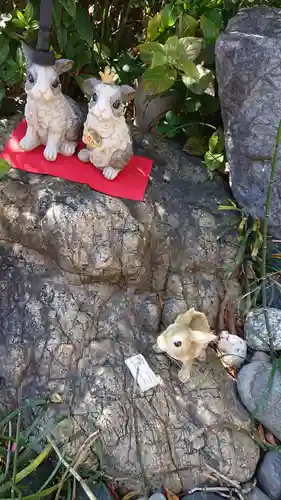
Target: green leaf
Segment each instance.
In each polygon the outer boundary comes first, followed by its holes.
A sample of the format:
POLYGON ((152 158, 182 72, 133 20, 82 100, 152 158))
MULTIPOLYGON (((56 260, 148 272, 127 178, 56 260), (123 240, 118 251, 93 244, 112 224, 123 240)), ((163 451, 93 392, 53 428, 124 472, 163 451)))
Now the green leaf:
POLYGON ((11 168, 10 164, 5 160, 2 158, 0 158, 0 179, 6 175, 9 171, 11 168))
POLYGON ((193 81, 195 81, 199 78, 199 74, 197 69, 196 64, 189 60, 187 60, 180 64, 181 68, 178 69, 182 69, 184 71, 185 75, 193 79, 193 81))
POLYGON ((183 46, 186 57, 192 61, 194 61, 199 55, 202 49, 203 45, 203 40, 199 38, 193 37, 184 37, 179 39, 179 42, 181 46, 183 46))
POLYGON ((156 39, 157 38, 159 34, 159 30, 161 26, 162 22, 162 18, 160 14, 161 13, 159 13, 149 20, 149 21, 147 29, 147 39, 148 41, 152 41, 156 39))
POLYGON ((150 95, 158 94, 166 91, 173 85, 175 81, 177 76, 177 71, 167 66, 157 66, 153 68, 149 68, 143 73, 144 83, 144 88, 146 93, 150 95))
POLYGON ((62 14, 62 7, 58 0, 55 0, 53 4, 53 21, 55 26, 57 27, 61 24, 62 14))
POLYGON ((75 19, 76 15, 76 4, 75 0, 59 0, 61 4, 70 16, 74 19, 75 19))
POLYGON ((176 36, 170 36, 165 43, 164 48, 167 54, 170 63, 173 64, 180 61, 181 57, 180 51, 179 38, 176 36))
POLYGON ((25 23, 24 23, 18 19, 13 18, 15 19, 12 20, 12 24, 17 27, 24 29, 25 27, 25 23))
POLYGON ((219 129, 213 134, 212 135, 209 140, 209 149, 212 154, 222 154, 224 150, 224 136, 223 132, 221 128, 217 128, 219 129))
POLYGON ((182 17, 182 34, 184 37, 187 36, 194 36, 198 25, 198 21, 193 17, 189 15, 185 14, 182 17))
POLYGON ((203 32, 204 38, 208 44, 215 42, 219 35, 221 31, 222 25, 222 17, 221 12, 216 9, 213 9, 202 15, 200 19, 200 26, 203 32))
POLYGON ((82 7, 79 5, 77 5, 76 15, 76 19, 75 24, 78 32, 81 36, 87 43, 88 45, 92 46, 93 42, 93 27, 88 14, 86 10, 82 7))
POLYGON ((24 17, 27 23, 27 24, 33 19, 34 13, 34 9, 32 3, 28 3, 26 7, 25 8, 24 13, 24 17))
POLYGON ((158 51, 154 53, 152 58, 151 65, 152 68, 158 66, 162 66, 166 64, 167 62, 167 56, 165 52, 162 52, 158 51))
POLYGON ((6 39, 3 45, 1 45, 0 56, 0 66, 5 62, 9 54, 9 43, 7 39, 6 39))
POLYGON ((216 170, 224 165, 224 154, 214 154, 210 152, 212 151, 207 151, 205 154, 204 160, 206 165, 208 169, 212 171, 216 170))
POLYGON ((166 56, 166 52, 162 44, 161 44, 157 42, 146 42, 148 43, 141 44, 136 48, 139 50, 140 56, 143 62, 147 64, 152 62, 153 57, 156 52, 158 52, 164 56, 166 56))
POLYGON ((198 76, 197 80, 193 79, 187 75, 183 75, 182 78, 183 82, 186 86, 188 88, 194 93, 197 94, 203 94, 213 81, 214 77, 212 72, 201 65, 197 65, 198 76))
POLYGON ((57 27, 56 32, 57 37, 60 49, 63 53, 65 49, 67 44, 67 30, 63 24, 59 24, 61 25, 57 27))
POLYGON ((160 11, 161 21, 159 28, 162 30, 174 26, 176 22, 177 18, 176 10, 174 5, 172 4, 168 4, 160 11))
POLYGON ((18 10, 17 12, 16 10, 16 15, 19 21, 21 21, 23 25, 24 25, 28 24, 26 22, 26 20, 23 13, 22 12, 18 10))
POLYGON ((189 153, 190 154, 197 156, 203 156, 206 151, 207 147, 206 139, 204 137, 196 136, 193 136, 189 137, 185 144, 183 148, 183 150, 189 153))
POLYGON ((0 84, 0 105, 3 100, 5 96, 5 87, 0 84))
POLYGON ((195 100, 190 97, 188 97, 185 102, 184 105, 184 110, 188 113, 193 113, 197 111, 201 108, 201 102, 197 99, 195 100))

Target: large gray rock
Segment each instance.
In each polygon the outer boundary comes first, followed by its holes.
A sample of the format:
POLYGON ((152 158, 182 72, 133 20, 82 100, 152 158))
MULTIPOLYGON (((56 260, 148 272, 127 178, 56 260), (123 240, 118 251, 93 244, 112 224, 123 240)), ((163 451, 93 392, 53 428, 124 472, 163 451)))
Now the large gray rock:
POLYGON ((247 495, 247 500, 269 500, 269 497, 261 490, 257 487, 254 487, 247 495))
POLYGON ((263 309, 259 309, 251 310, 248 314, 245 323, 245 334, 247 343, 250 348, 261 351, 270 352, 271 348, 271 342, 274 350, 281 350, 281 310, 273 308, 267 308, 267 312, 270 328, 271 339, 267 329, 263 309))
POLYGON ((201 162, 147 136, 142 143, 154 156, 156 162, 144 202, 138 203, 110 198, 83 186, 48 177, 12 172, 0 187, 0 236, 1 240, 0 295, 0 375, 2 379, 0 398, 1 408, 10 405, 20 386, 24 400, 58 392, 71 417, 65 424, 64 436, 68 433, 73 437, 65 443, 65 451, 73 457, 87 436, 98 428, 103 445, 103 468, 112 477, 122 477, 125 486, 141 491, 144 479, 156 489, 163 483, 175 492, 204 483, 200 468, 207 462, 224 474, 241 482, 248 480, 254 472, 260 452, 249 433, 251 426, 249 417, 237 398, 232 380, 226 375, 219 361, 210 354, 209 362, 195 365, 190 383, 182 386, 177 377, 178 368, 164 355, 156 356, 151 347, 160 329, 173 321, 178 313, 192 306, 206 312, 213 326, 226 291, 235 302, 239 294, 239 285, 235 278, 227 279, 237 248, 236 239, 229 236, 222 241, 216 239, 225 215, 217 210, 218 204, 227 202, 230 194, 221 179, 210 180, 201 162), (155 373, 161 376, 164 384, 142 395, 134 389, 134 382, 124 362, 126 358, 142 352, 155 373))
MULTIPOLYGON (((271 166, 271 160, 276 140, 277 129, 281 116, 281 102, 280 98, 281 78, 281 10, 264 6, 248 9, 242 9, 237 16, 229 21, 225 33, 218 39, 216 47, 216 62, 218 83, 225 133, 227 158, 229 163, 232 190, 237 201, 243 207, 253 216, 263 217, 265 213, 265 206, 271 166)), ((270 218, 271 229, 275 236, 281 237, 281 154, 278 163, 276 179, 273 190, 272 208, 270 218)))
POLYGON ((258 481, 261 488, 270 498, 272 500, 281 500, 281 453, 277 450, 273 450, 267 452, 264 456, 260 465, 259 466, 257 476, 258 481))
POLYGON ((279 369, 273 370, 271 363, 260 361, 254 361, 249 364, 244 366, 240 371, 237 378, 237 387, 240 398, 245 406, 255 419, 262 423, 267 428, 280 440, 281 438, 281 421, 280 417, 281 411, 281 375, 279 369))

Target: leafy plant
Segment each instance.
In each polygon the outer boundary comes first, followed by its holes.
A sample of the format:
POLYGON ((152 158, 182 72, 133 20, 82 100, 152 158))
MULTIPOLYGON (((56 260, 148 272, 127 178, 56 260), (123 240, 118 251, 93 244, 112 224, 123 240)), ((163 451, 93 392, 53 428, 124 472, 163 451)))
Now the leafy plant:
POLYGON ((149 19, 145 42, 138 46, 139 53, 143 62, 147 67, 143 74, 145 91, 151 95, 163 93, 171 94, 175 92, 178 97, 178 106, 174 105, 161 122, 155 124, 158 132, 169 137, 177 136, 183 140, 183 149, 192 154, 204 157, 205 164, 209 170, 224 169, 225 164, 224 153, 224 143, 219 110, 219 102, 216 92, 214 65, 214 44, 222 28, 222 6, 220 0, 205 2, 191 2, 179 0, 175 2, 166 4, 157 14, 149 19))

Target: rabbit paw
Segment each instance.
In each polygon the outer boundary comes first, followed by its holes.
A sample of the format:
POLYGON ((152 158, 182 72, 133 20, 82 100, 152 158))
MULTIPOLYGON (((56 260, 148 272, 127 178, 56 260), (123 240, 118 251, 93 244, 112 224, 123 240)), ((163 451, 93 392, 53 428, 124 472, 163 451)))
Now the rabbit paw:
POLYGON ((111 180, 115 179, 119 172, 119 170, 109 166, 108 166, 103 169, 103 175, 106 179, 111 180))
POLYGON ((44 153, 43 153, 46 160, 51 161, 55 161, 57 157, 57 148, 53 147, 54 146, 49 146, 47 145, 44 150, 44 153))
POLYGON ((76 143, 72 142, 65 142, 61 145, 60 152, 61 154, 65 156, 71 156, 75 153, 76 147, 76 143))
POLYGON ((90 154, 88 150, 89 149, 83 148, 85 149, 80 150, 78 154, 78 157, 80 161, 84 162, 88 162, 90 159, 90 154))
POLYGON ((190 371, 185 369, 180 369, 178 373, 178 377, 181 382, 183 383, 187 382, 190 378, 190 371))
POLYGON ((40 144, 39 140, 34 138, 35 137, 28 136, 24 136, 19 143, 21 149, 25 151, 30 151, 34 149, 40 144))

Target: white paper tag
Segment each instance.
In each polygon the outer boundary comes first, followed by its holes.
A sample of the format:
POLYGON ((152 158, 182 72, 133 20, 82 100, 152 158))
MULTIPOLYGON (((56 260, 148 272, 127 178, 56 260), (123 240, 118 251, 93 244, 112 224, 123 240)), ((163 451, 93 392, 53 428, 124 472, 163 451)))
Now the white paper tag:
POLYGON ((156 375, 149 366, 143 355, 137 354, 125 360, 125 363, 128 367, 133 377, 137 382, 142 392, 144 392, 162 383, 162 379, 156 375))

